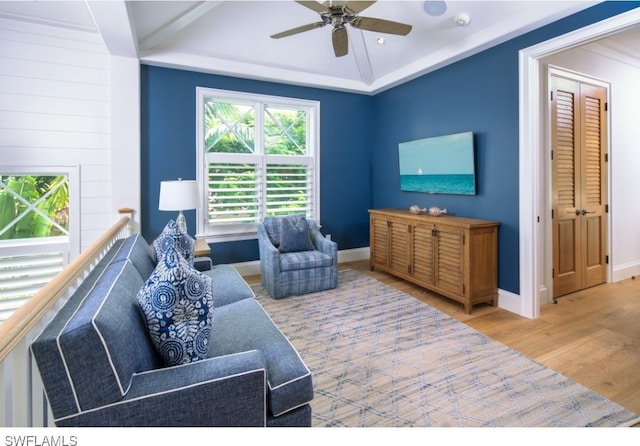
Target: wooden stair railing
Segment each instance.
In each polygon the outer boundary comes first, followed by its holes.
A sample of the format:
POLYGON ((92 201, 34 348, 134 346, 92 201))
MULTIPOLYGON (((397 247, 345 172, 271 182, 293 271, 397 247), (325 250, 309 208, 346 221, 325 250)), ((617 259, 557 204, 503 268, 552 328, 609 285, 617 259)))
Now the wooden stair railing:
POLYGON ((0 327, 0 427, 44 427, 54 425, 36 365, 30 353, 30 344, 59 310, 116 240, 127 236, 131 233, 133 216, 133 210, 126 208, 118 211, 122 216, 119 220, 30 299, 13 313, 0 327))

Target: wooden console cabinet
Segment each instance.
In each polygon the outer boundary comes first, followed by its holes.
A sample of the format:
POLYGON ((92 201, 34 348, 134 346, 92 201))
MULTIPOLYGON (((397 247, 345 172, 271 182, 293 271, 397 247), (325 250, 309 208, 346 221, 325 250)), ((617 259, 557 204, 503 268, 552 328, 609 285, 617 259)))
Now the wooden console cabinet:
POLYGON ((387 272, 462 303, 467 313, 471 314, 472 306, 483 301, 497 306, 498 236, 498 222, 444 215, 436 217, 425 214, 416 215, 404 210, 392 209, 370 210, 370 268, 387 272))

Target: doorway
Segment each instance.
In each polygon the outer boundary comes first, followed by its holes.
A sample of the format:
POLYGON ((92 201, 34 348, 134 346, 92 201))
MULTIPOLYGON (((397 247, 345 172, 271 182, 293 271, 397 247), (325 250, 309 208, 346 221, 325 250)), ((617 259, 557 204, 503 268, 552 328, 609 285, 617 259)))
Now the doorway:
POLYGON ((608 196, 607 188, 608 132, 608 88, 605 83, 591 81, 573 73, 551 68, 548 75, 550 107, 548 119, 550 131, 551 179, 552 289, 553 299, 606 282, 607 278, 607 230, 608 196))
POLYGON ((501 295, 501 306, 520 315, 530 318, 539 318, 541 304, 550 302, 551 288, 551 268, 546 268, 549 262, 546 257, 545 245, 547 220, 550 216, 545 213, 547 188, 540 180, 544 175, 547 158, 541 154, 540 147, 545 147, 545 138, 543 121, 545 102, 541 100, 542 85, 545 79, 540 60, 545 57, 599 38, 637 27, 640 23, 640 9, 634 9, 578 30, 521 50, 519 57, 520 112, 519 125, 519 257, 520 280, 519 295, 512 298, 505 298, 501 295))

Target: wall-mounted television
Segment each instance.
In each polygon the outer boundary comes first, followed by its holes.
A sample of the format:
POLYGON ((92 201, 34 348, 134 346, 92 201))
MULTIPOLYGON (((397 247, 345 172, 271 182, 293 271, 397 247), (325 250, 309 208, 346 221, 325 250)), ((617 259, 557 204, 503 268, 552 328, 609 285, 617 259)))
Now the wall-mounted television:
POLYGON ((474 144, 473 132, 460 133, 426 138, 402 143, 399 144, 399 165, 401 190, 427 193, 476 195, 474 144))

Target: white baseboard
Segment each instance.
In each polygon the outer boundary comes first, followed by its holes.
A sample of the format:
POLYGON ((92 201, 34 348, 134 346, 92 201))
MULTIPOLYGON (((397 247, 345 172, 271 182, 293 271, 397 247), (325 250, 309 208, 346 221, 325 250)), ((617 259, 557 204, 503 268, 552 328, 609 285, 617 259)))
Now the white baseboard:
POLYGON ((640 262, 631 262, 618 266, 614 266, 612 273, 611 282, 617 282, 623 280, 640 275, 640 262))
POLYGON ((368 260, 370 257, 370 247, 365 247, 363 248, 359 248, 344 250, 338 252, 338 262, 341 263, 356 261, 364 260, 368 260))
POLYGON ((498 307, 514 313, 519 315, 523 315, 522 303, 522 299, 520 295, 505 290, 499 289, 498 292, 498 307))
MULTIPOLYGON (((498 306, 501 308, 516 314, 523 314, 522 309, 522 300, 519 295, 511 292, 499 289, 498 306)), ((366 260, 370 258, 370 247, 359 248, 343 250, 338 250, 338 262, 342 263, 355 261, 366 260)), ((255 261, 245 262, 232 264, 242 276, 256 275, 260 275, 260 260, 255 261)))
MULTIPOLYGON (((343 250, 338 250, 338 263, 350 262, 369 259, 370 251, 369 246, 364 248, 359 248, 343 250)), ((256 275, 260 274, 260 260, 236 263, 231 265, 236 268, 240 275, 245 276, 256 275)))

